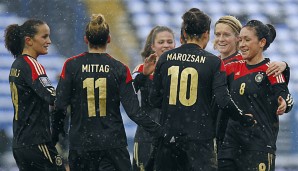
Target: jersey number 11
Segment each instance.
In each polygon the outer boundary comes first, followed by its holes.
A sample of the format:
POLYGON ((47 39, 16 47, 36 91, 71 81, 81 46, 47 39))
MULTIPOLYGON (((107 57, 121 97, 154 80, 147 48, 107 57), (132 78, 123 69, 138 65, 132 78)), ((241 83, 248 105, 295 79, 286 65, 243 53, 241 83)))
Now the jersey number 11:
POLYGON ((86 88, 87 90, 87 97, 88 109, 88 113, 89 117, 95 117, 96 115, 96 108, 95 99, 97 96, 99 103, 99 112, 101 117, 104 116, 106 116, 106 96, 107 92, 106 87, 106 78, 98 78, 98 79, 94 81, 94 78, 86 78, 83 82, 83 88, 86 88), (95 89, 97 88, 99 89, 98 94, 98 95, 99 96, 95 95, 95 89))

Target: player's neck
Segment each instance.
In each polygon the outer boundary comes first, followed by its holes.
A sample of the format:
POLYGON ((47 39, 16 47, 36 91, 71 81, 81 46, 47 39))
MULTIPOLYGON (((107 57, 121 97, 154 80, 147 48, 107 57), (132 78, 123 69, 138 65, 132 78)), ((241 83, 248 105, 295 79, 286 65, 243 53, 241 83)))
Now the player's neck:
POLYGON ((106 52, 106 48, 88 48, 88 52, 91 53, 105 53, 106 52))
POLYGON ((254 57, 249 60, 246 60, 247 64, 250 65, 255 65, 261 63, 264 59, 263 55, 258 55, 254 57))
POLYGON ((29 55, 31 57, 35 59, 37 59, 38 55, 35 51, 30 50, 26 48, 25 48, 22 53, 23 54, 29 55))
POLYGON ((195 44, 202 48, 203 47, 202 43, 199 42, 195 40, 191 40, 186 42, 188 43, 186 44, 195 44))
POLYGON ((187 43, 197 44, 199 46, 203 49, 205 49, 206 46, 205 41, 207 41, 202 38, 198 39, 194 38, 195 39, 191 39, 187 40, 187 43))

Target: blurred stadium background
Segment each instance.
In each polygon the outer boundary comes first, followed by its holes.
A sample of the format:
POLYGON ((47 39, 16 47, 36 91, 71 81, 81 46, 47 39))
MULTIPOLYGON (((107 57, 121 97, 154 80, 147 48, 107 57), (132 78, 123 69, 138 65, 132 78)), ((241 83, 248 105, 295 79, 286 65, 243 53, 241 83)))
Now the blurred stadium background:
MULTIPOLYGON (((298 100, 298 64, 296 55, 298 54, 298 0, 256 0, 252 1, 242 0, 63 0, 0 0, 0 119, 0 171, 5 170, 17 170, 11 152, 12 125, 13 109, 10 97, 10 93, 8 79, 9 71, 13 58, 4 47, 4 31, 6 26, 16 23, 21 25, 27 18, 38 18, 47 22, 51 29, 51 35, 52 43, 48 55, 37 58, 45 67, 48 75, 54 86, 57 86, 57 77, 60 73, 64 60, 67 58, 87 50, 87 46, 83 43, 83 38, 85 26, 89 19, 90 14, 95 13, 101 13, 105 15, 107 21, 110 25, 112 41, 108 48, 109 53, 113 56, 129 66, 131 70, 137 65, 142 62, 140 54, 141 49, 150 30, 157 25, 163 25, 168 26, 174 30, 176 38, 176 45, 179 46, 179 37, 182 14, 187 10, 193 7, 199 8, 211 16, 212 22, 211 39, 206 49, 216 54, 218 54, 212 47, 214 22, 220 17, 224 15, 233 15, 240 19, 243 24, 250 19, 258 19, 265 23, 271 23, 277 28, 277 37, 266 52, 266 56, 276 61, 286 61, 291 68, 291 76, 289 88, 295 100, 298 100)), ((285 170, 290 171, 298 170, 298 108, 296 104, 291 112, 280 117, 280 129, 277 146, 276 170, 281 171, 285 170)), ((123 110, 123 117, 127 134, 130 152, 132 152, 133 138, 136 126, 127 116, 123 110)))

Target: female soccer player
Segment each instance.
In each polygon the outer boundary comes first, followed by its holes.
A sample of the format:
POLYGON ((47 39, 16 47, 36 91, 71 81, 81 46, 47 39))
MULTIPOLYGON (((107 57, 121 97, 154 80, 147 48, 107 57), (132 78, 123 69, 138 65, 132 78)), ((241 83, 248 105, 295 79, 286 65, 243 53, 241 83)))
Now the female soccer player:
POLYGON ((222 61, 216 56, 204 50, 209 40, 211 18, 197 8, 193 8, 183 14, 181 32, 184 37, 180 39, 186 42, 183 45, 177 48, 168 51, 162 54, 157 63, 153 78, 153 89, 150 98, 150 103, 156 107, 161 108, 161 123, 164 127, 165 136, 159 144, 156 157, 156 170, 160 171, 165 170, 196 170, 213 171, 217 170, 217 165, 214 145, 215 131, 215 122, 216 118, 211 111, 211 100, 214 92, 217 104, 229 113, 233 114, 233 118, 240 121, 243 124, 249 126, 254 124, 253 118, 247 115, 243 115, 241 110, 234 104, 227 90, 226 77, 222 61))
MULTIPOLYGON (((144 63, 137 66, 133 72, 134 84, 136 91, 140 91, 141 95, 141 104, 142 108, 147 111, 151 118, 152 118, 157 122, 159 122, 160 114, 160 109, 151 107, 148 100, 149 98, 149 91, 152 85, 153 73, 154 67, 147 67, 146 62, 151 62, 148 60, 153 60, 157 61, 161 54, 175 47, 175 42, 174 35, 173 31, 169 28, 164 26, 157 26, 152 29, 147 37, 146 42, 144 46, 143 52, 141 54, 144 59, 144 63)), ((133 171, 140 171, 144 170, 144 167, 148 161, 151 147, 152 140, 152 136, 146 131, 142 127, 138 126, 137 129, 134 140, 133 171)))
MULTIPOLYGON (((215 24, 214 33, 215 37, 214 44, 214 48, 220 53, 219 57, 222 59, 225 64, 227 64, 231 62, 235 62, 244 59, 239 51, 239 35, 242 25, 238 19, 233 16, 224 16, 219 19, 215 24)), ((213 108, 214 112, 218 112, 217 133, 217 137, 218 147, 220 147, 222 143, 228 120, 228 115, 223 114, 222 111, 218 111, 218 109, 215 105, 213 108)), ((268 76, 273 74, 276 76, 282 73, 282 71, 285 76, 288 83, 290 75, 290 70, 285 62, 277 62, 273 61, 275 62, 270 62, 269 67, 266 72, 268 76)))
POLYGON ((286 112, 290 111, 293 105, 293 100, 288 90, 284 75, 282 74, 275 77, 266 75, 270 60, 264 56, 263 52, 268 48, 275 38, 276 32, 273 26, 269 24, 265 25, 261 22, 257 20, 251 20, 242 28, 239 36, 240 40, 239 45, 243 60, 231 63, 226 65, 226 70, 229 78, 230 92, 233 99, 239 107, 248 113, 252 113, 256 119, 257 123, 254 127, 247 129, 232 120, 229 120, 226 132, 222 146, 219 150, 219 171, 254 170, 274 170, 275 166, 275 160, 276 142, 278 131, 278 116, 286 112))
POLYGON ((51 43, 50 36, 50 28, 44 21, 33 19, 29 19, 21 25, 13 24, 8 26, 5 31, 5 47, 11 52, 15 59, 11 67, 9 78, 12 101, 14 109, 13 130, 13 154, 20 171, 45 170, 64 170, 61 157, 59 156, 51 138, 49 105, 53 105, 56 95, 55 90, 47 76, 44 67, 36 60, 40 55, 44 55, 48 53, 48 48, 51 43))
POLYGON ((62 112, 66 110, 67 106, 70 105, 71 111, 71 116, 69 136, 69 164, 71 170, 106 170, 129 171, 132 169, 129 154, 127 148, 127 140, 120 111, 120 102, 121 102, 128 116, 147 131, 153 134, 157 134, 160 129, 160 125, 155 122, 145 113, 140 110, 138 99, 133 86, 131 73, 127 66, 115 59, 106 52, 107 48, 107 44, 111 41, 109 26, 102 14, 93 14, 90 22, 87 24, 85 34, 85 41, 88 45, 88 51, 68 59, 64 64, 57 88, 57 93, 56 110, 53 123, 54 127, 54 140, 62 130, 61 124, 65 116, 62 112))

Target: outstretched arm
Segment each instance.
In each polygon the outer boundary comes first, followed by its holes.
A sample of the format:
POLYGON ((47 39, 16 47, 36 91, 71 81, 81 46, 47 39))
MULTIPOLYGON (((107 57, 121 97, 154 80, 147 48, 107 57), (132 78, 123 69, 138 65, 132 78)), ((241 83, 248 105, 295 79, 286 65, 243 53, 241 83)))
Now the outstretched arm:
MULTIPOLYGON (((213 81, 214 79, 212 87, 216 103, 220 109, 221 109, 226 113, 234 120, 235 120, 239 121, 242 125, 247 126, 251 126, 255 124, 256 122, 254 119, 252 114, 243 114, 241 109, 238 108, 238 107, 232 99, 229 93, 227 85, 227 77, 225 68, 222 61, 220 61, 217 66, 214 76, 213 81)), ((231 65, 227 66, 231 68, 227 69, 235 68, 235 66, 231 65)), ((229 73, 233 72, 231 71, 233 70, 228 70, 229 73)))

